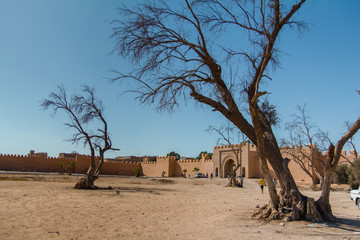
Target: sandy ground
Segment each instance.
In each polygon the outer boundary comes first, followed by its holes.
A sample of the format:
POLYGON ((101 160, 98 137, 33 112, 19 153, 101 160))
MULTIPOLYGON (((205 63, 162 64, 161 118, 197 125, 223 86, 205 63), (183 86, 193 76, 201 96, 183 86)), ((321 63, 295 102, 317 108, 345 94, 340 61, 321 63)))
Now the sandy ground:
MULTIPOLYGON (((337 191, 331 193, 331 201, 334 213, 343 223, 335 225, 317 224, 302 221, 298 222, 283 223, 279 221, 266 222, 255 219, 251 217, 257 205, 262 205, 268 202, 267 190, 262 194, 256 181, 245 179, 243 188, 230 188, 224 187, 228 179, 214 179, 148 178, 120 177, 101 177, 95 184, 104 189, 96 190, 75 190, 73 187, 79 176, 54 175, 16 175, 0 174, 0 239, 146 239, 360 239, 360 211, 350 199, 348 191, 337 191), (111 185, 112 190, 105 189, 111 185)), ((319 192, 304 191, 305 195, 318 196, 319 192)))

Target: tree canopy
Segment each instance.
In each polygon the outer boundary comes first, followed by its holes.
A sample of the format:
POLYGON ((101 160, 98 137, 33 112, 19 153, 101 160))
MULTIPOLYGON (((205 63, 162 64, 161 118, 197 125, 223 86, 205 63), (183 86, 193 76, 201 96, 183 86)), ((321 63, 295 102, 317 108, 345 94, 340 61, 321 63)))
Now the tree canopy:
POLYGON ((202 154, 207 154, 211 159, 213 155, 214 154, 206 151, 201 151, 197 157, 195 158, 197 159, 201 159, 202 158, 202 154))
POLYGON ((117 73, 116 81, 130 81, 138 83, 137 88, 129 90, 137 94, 137 99, 143 103, 155 104, 159 110, 172 110, 179 105, 182 99, 192 99, 211 108, 215 112, 219 113, 246 135, 248 139, 257 146, 261 170, 267 182, 273 181, 267 164, 270 164, 279 182, 281 190, 279 195, 273 184, 268 184, 270 203, 260 216, 270 219, 283 218, 286 211, 291 210, 287 220, 296 220, 305 218, 312 221, 333 220, 329 199, 331 179, 338 162, 342 148, 347 140, 360 129, 360 117, 336 144, 329 147, 328 168, 325 172, 323 195, 316 201, 301 194, 288 167, 288 159, 283 159, 278 142, 272 128, 277 120, 276 110, 269 99, 265 83, 270 79, 272 70, 279 66, 279 38, 286 29, 296 29, 300 31, 306 29, 306 24, 298 19, 300 11, 306 0, 283 1, 279 0, 261 0, 257 1, 239 0, 228 1, 212 0, 184 0, 175 2, 157 1, 140 4, 131 9, 125 7, 120 9, 120 19, 113 22, 113 38, 116 44, 113 52, 132 61, 137 67, 130 73, 117 73))
POLYGON ((113 148, 108 127, 108 124, 104 116, 104 108, 100 99, 97 98, 95 94, 95 89, 85 85, 82 89, 80 93, 76 93, 69 97, 64 86, 60 85, 57 92, 50 93, 48 98, 41 101, 41 105, 44 110, 51 109, 54 115, 60 110, 67 114, 69 121, 64 124, 75 131, 71 139, 68 140, 74 144, 81 143, 85 146, 89 147, 91 155, 91 164, 86 174, 75 186, 75 188, 88 189, 95 189, 94 181, 98 178, 104 159, 105 152, 109 150, 118 150, 120 149, 113 148), (98 151, 99 161, 97 165, 95 159, 95 151, 98 151), (95 130, 89 126, 90 121, 95 125, 96 130, 95 130))
POLYGON ((178 160, 180 159, 180 154, 179 154, 174 151, 171 152, 166 155, 169 156, 175 156, 177 161, 178 160))

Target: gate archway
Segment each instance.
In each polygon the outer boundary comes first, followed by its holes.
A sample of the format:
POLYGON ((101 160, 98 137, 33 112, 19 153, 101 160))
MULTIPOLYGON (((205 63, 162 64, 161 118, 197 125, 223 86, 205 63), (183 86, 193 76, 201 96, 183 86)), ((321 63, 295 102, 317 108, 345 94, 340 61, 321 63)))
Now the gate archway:
POLYGON ((230 159, 226 161, 224 165, 224 175, 222 176, 226 177, 229 177, 231 173, 235 166, 235 164, 234 160, 230 159))

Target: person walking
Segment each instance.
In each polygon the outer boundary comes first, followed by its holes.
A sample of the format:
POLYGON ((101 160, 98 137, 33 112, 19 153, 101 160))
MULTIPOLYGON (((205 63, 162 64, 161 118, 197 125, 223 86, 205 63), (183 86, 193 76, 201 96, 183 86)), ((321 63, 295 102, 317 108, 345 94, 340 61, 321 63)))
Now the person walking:
POLYGON ((273 183, 276 189, 277 183, 277 181, 275 177, 273 179, 273 183))
POLYGON ((263 191, 265 183, 264 179, 261 177, 259 181, 259 184, 263 195, 263 191))

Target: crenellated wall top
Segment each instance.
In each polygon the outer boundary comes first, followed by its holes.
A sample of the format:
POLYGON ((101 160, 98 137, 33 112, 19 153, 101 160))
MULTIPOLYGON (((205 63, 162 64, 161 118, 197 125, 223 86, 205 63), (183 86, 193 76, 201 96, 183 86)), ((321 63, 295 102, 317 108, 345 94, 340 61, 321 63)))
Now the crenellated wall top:
POLYGON ((249 142, 246 142, 244 146, 244 144, 239 144, 225 145, 215 146, 214 149, 222 149, 226 150, 236 148, 244 147, 248 147, 251 151, 256 150, 256 146, 253 144, 249 142))
POLYGON ((176 160, 176 157, 174 156, 159 156, 161 157, 156 157, 156 160, 176 160))
MULTIPOLYGON (((284 150, 295 149, 299 150, 310 151, 310 149, 311 145, 306 145, 306 147, 305 147, 302 145, 295 146, 293 145, 289 147, 282 147, 279 149, 284 150)), ((350 159, 354 159, 356 153, 355 150, 350 150, 348 154, 346 150, 342 150, 341 153, 342 157, 350 159)), ((320 152, 317 147, 318 146, 313 145, 313 149, 318 152, 321 156, 325 157, 329 154, 328 153, 327 151, 323 152, 320 152)), ((360 157, 360 154, 358 154, 358 157, 360 157)))
POLYGON ((74 158, 66 158, 52 157, 36 156, 21 155, 11 154, 0 154, 0 157, 17 158, 21 158, 36 159, 42 159, 46 160, 45 159, 49 160, 49 159, 66 160, 74 160, 74 158))
POLYGON ((178 160, 178 163, 200 163, 201 161, 201 159, 187 159, 183 160, 178 160))
POLYGON ((123 165, 139 165, 140 163, 141 162, 131 161, 116 161, 108 160, 104 160, 104 163, 109 163, 123 165))
POLYGON ((140 163, 142 164, 146 164, 151 165, 151 164, 155 165, 158 163, 155 161, 144 161, 140 163))

